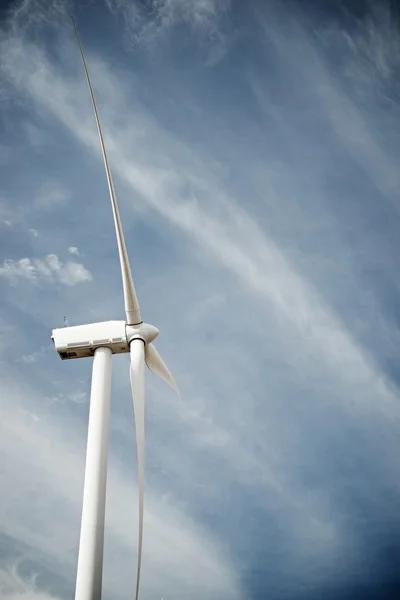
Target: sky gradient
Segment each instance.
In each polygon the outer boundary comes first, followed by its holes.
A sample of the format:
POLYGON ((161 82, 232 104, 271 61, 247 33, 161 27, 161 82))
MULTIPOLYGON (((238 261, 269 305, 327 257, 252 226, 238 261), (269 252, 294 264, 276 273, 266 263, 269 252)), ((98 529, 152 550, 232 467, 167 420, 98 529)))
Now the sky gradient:
MULTIPOLYGON (((119 265, 109 197, 89 94, 69 15, 74 13, 95 90, 143 318, 160 329, 157 346, 177 380, 184 400, 181 406, 171 390, 149 373, 147 377, 145 527, 141 587, 142 600, 386 600, 399 599, 400 356, 400 172, 400 19, 394 4, 387 0, 350 2, 301 0, 107 0, 101 1, 25 0, 2 7, 0 33, 0 597, 5 600, 62 600, 73 597, 80 519, 92 360, 60 361, 50 341, 51 328, 97 321, 124 318, 119 265)), ((127 356, 115 356, 113 368, 104 583, 104 600, 128 600, 134 594, 137 538, 136 448, 127 356)))

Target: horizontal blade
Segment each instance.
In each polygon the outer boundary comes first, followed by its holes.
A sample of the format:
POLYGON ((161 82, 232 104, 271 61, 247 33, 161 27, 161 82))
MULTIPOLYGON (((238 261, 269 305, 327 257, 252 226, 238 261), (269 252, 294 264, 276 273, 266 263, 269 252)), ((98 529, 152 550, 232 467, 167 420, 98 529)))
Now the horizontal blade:
POLYGON ((115 191, 101 127, 98 111, 92 86, 83 50, 75 23, 73 17, 71 16, 72 21, 81 56, 91 97, 94 112, 100 141, 112 206, 121 270, 127 325, 133 325, 141 323, 140 311, 130 268, 118 206, 115 191))
POLYGON ((144 449, 145 427, 145 378, 144 355, 144 341, 135 338, 131 343, 130 348, 131 363, 130 366, 130 376, 134 407, 137 449, 138 470, 139 516, 138 548, 137 576, 136 581, 136 600, 138 600, 139 589, 141 568, 143 533, 144 482, 144 449))
POLYGON ((174 378, 156 349, 152 343, 146 345, 145 350, 145 360, 148 368, 170 385, 170 386, 178 395, 181 400, 179 389, 174 378))

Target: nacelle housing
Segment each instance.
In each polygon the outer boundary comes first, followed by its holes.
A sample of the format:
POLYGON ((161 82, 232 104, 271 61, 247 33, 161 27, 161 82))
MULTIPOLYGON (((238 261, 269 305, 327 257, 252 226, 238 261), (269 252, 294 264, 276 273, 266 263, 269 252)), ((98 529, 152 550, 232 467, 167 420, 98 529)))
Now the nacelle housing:
POLYGON ((126 334, 126 326, 125 321, 108 321, 104 322, 76 326, 59 328, 52 331, 52 339, 54 342, 56 350, 62 360, 81 358, 93 356, 96 348, 103 347, 109 347, 114 354, 129 352, 129 345, 126 334))

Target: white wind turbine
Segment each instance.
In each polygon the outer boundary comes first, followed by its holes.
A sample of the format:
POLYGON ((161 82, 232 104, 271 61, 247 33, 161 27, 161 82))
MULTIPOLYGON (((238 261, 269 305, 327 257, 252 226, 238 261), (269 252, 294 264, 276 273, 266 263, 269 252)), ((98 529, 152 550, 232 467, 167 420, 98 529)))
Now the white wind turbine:
POLYGON ((100 140, 111 200, 121 269, 126 321, 109 321, 52 330, 52 339, 62 360, 93 356, 93 364, 83 501, 75 600, 101 600, 107 468, 108 439, 110 404, 112 354, 130 353, 130 376, 134 407, 137 444, 139 509, 138 552, 136 588, 136 600, 138 599, 141 566, 143 531, 144 459, 144 427, 145 365, 162 378, 180 395, 175 380, 152 343, 159 333, 158 329, 142 321, 129 263, 116 197, 93 90, 81 43, 74 21, 71 16, 89 88, 100 140))

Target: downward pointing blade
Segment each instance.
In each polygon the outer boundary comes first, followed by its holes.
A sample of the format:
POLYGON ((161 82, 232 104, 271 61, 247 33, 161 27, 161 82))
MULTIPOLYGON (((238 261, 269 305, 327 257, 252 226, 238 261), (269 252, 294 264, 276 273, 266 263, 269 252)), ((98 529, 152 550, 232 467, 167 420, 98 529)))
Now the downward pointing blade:
POLYGON ((144 407, 145 393, 144 341, 135 338, 131 343, 130 348, 131 361, 130 370, 130 376, 134 407, 136 433, 138 469, 139 517, 138 552, 137 574, 136 585, 136 600, 138 600, 141 568, 143 533, 143 517, 144 495, 144 463, 145 411, 144 407))
POLYGON ((115 191, 107 155, 98 112, 94 94, 83 50, 73 17, 71 16, 72 21, 80 52, 90 93, 97 126, 106 173, 112 206, 119 255, 122 278, 127 325, 134 325, 141 322, 140 310, 135 290, 128 258, 123 231, 118 208, 115 191))
POLYGON ((174 378, 156 349, 152 343, 146 345, 145 350, 145 360, 148 368, 160 377, 169 384, 172 389, 176 392, 181 400, 179 389, 174 378))

